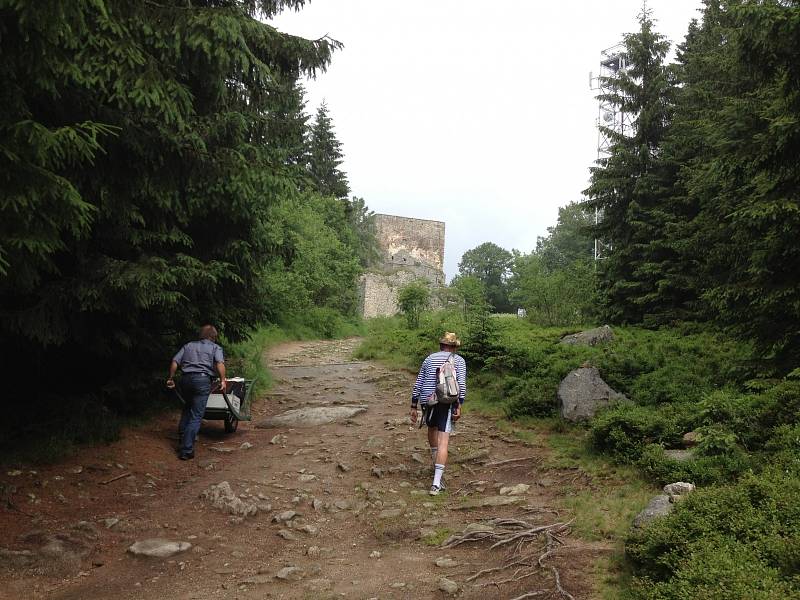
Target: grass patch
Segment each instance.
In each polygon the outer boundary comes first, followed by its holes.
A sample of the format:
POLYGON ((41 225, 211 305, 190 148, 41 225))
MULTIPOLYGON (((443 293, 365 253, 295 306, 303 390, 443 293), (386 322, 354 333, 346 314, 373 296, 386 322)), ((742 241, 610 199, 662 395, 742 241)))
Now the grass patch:
POLYGON ((452 534, 452 530, 448 528, 437 528, 434 533, 424 537, 422 540, 426 545, 436 547, 441 546, 442 543, 452 534))

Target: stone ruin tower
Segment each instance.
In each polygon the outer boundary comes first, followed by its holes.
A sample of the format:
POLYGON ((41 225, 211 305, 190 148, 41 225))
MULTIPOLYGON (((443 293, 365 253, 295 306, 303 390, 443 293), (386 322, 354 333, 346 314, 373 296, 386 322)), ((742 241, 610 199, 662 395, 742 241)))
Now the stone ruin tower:
POLYGON ((400 288, 416 279, 426 279, 434 288, 444 286, 445 278, 443 270, 445 235, 445 222, 377 214, 374 217, 378 243, 383 255, 382 263, 363 275, 360 280, 360 313, 365 318, 394 315, 398 312, 397 295, 400 288))

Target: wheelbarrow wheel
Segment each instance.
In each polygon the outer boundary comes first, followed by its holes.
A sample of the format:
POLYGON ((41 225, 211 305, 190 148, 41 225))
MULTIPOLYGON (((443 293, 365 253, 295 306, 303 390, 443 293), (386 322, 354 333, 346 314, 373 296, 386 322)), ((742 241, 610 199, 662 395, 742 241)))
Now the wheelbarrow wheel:
POLYGON ((232 433, 236 431, 238 427, 238 419, 234 416, 232 414, 228 414, 224 420, 224 428, 226 433, 232 433))

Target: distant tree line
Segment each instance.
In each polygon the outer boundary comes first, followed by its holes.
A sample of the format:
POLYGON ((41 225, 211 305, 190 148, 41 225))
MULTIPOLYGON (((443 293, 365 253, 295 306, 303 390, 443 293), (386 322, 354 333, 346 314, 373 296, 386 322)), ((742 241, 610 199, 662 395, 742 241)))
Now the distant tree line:
POLYGON ((31 378, 30 405, 93 401, 103 406, 130 407, 147 375, 163 365, 176 345, 192 337, 198 324, 214 322, 229 342, 242 339, 259 323, 276 323, 317 311, 356 314, 356 277, 374 254, 371 214, 362 199, 353 198, 341 166, 342 154, 326 104, 320 106, 312 122, 306 112, 301 79, 324 71, 340 43, 327 38, 311 41, 279 32, 265 21, 283 9, 301 9, 304 0, 159 1, 87 0, 53 3, 0 1, 0 252, 0 339, 9 371, 31 378))

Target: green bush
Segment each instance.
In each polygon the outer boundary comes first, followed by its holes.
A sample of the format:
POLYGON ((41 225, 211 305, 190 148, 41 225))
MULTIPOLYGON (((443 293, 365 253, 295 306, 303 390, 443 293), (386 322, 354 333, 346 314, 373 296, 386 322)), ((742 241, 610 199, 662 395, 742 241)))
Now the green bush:
POLYGON ((624 462, 635 463, 640 457, 645 447, 654 443, 669 447, 679 446, 683 434, 686 430, 686 416, 681 409, 669 405, 657 410, 647 407, 638 406, 631 401, 623 401, 601 413, 591 423, 591 441, 593 448, 612 455, 624 462))
POLYGON ((634 596, 643 600, 713 598, 726 599, 762 599, 800 597, 800 502, 800 479, 776 470, 771 470, 760 475, 746 475, 735 484, 697 490, 676 506, 672 514, 653 522, 643 529, 633 531, 626 542, 626 553, 633 563, 638 580, 634 596))

